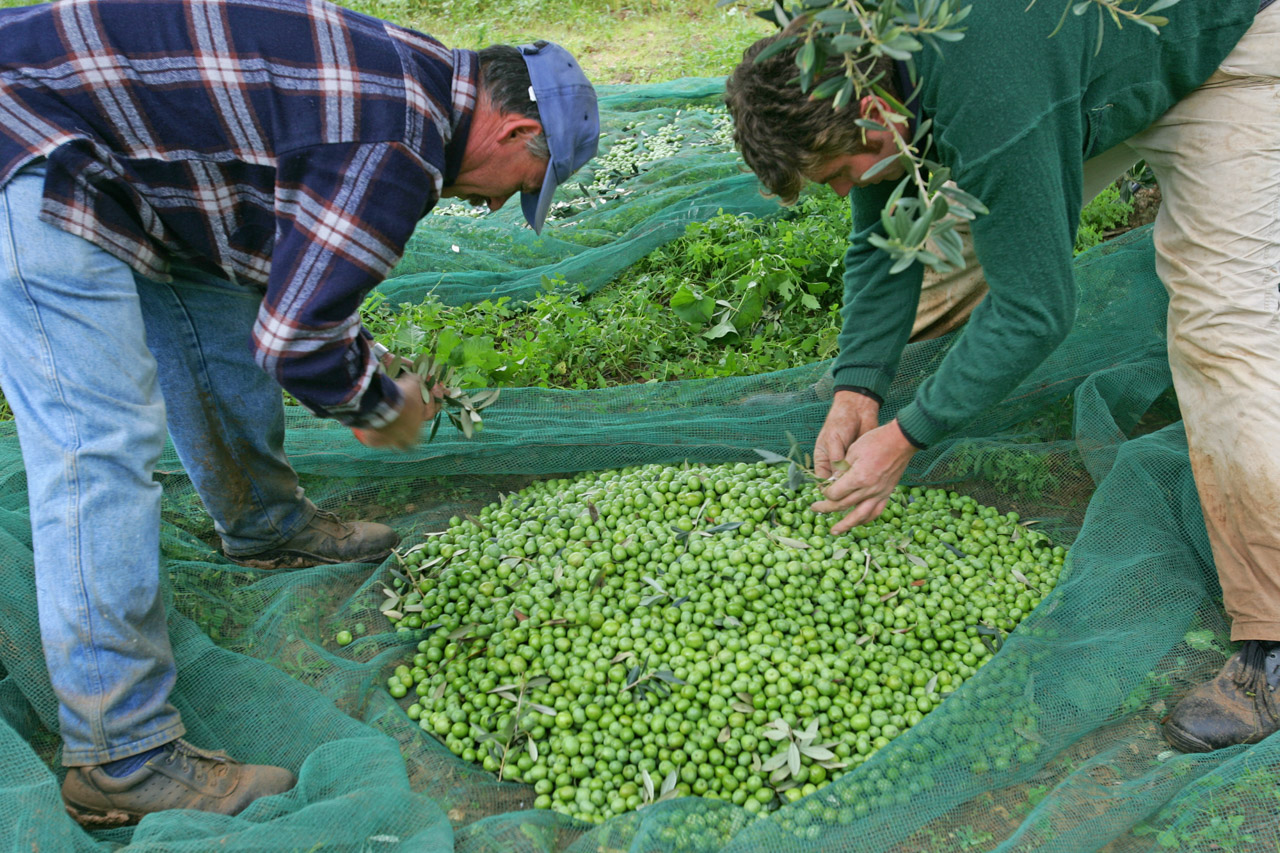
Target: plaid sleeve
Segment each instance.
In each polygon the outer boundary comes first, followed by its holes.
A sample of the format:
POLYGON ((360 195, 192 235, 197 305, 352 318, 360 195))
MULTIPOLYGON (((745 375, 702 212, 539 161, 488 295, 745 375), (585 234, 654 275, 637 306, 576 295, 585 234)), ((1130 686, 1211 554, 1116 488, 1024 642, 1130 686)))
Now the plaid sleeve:
POLYGON ((387 275, 398 261, 417 222, 439 197, 440 173, 405 146, 393 143, 315 145, 278 159, 276 186, 276 230, 269 283, 253 332, 256 362, 302 404, 319 416, 334 418, 349 426, 380 428, 396 418, 402 402, 397 386, 381 373, 360 324, 359 308, 366 294, 387 275))

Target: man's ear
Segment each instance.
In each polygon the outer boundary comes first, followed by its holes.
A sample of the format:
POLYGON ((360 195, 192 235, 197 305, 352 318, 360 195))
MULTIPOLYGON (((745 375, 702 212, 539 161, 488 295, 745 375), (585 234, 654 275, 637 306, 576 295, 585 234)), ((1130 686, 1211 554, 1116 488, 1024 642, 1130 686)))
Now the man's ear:
POLYGON ((537 120, 513 113, 504 115, 500 125, 501 137, 502 142, 517 142, 524 143, 542 132, 542 124, 537 120))
POLYGON ((865 95, 859 102, 859 117, 866 119, 883 123, 885 115, 891 112, 886 102, 877 95, 865 95))

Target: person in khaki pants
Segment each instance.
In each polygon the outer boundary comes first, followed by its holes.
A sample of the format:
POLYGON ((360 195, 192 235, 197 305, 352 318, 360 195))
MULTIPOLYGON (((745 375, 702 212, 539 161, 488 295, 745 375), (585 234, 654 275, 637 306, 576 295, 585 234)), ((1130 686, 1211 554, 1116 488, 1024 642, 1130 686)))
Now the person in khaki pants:
MULTIPOLYGON (((878 118, 888 107, 870 93, 840 112, 794 85, 796 46, 755 62, 774 36, 753 44, 728 80, 726 97, 743 157, 768 190, 789 201, 810 180, 851 196, 854 229, 846 260, 845 322, 833 371, 836 394, 814 450, 816 474, 829 477, 837 459, 849 464, 813 509, 844 514, 831 528, 837 534, 878 516, 914 453, 948 435, 999 402, 1062 341, 1073 323, 1076 300, 1070 257, 1082 203, 1142 158, 1156 173, 1164 199, 1154 227, 1158 272, 1169 293, 1168 345, 1173 377, 1185 420, 1190 456, 1234 639, 1244 643, 1218 676, 1183 698, 1165 723, 1165 735, 1179 750, 1204 751, 1259 741, 1280 728, 1280 440, 1280 153, 1280 3, 1264 0, 1181 0, 1157 35, 1138 26, 1107 30, 1099 51, 1093 18, 1069 16, 1051 39, 1062 10, 1055 4, 1034 4, 1024 12, 998 4, 974 4, 962 39, 916 55, 915 123, 931 119, 935 158, 991 211, 972 222, 974 248, 989 288, 935 373, 891 422, 879 426, 880 398, 892 379, 904 345, 916 332, 922 277, 919 265, 892 273, 892 259, 866 241, 881 230, 880 212, 904 171, 897 163, 864 180, 871 167, 898 154, 890 132, 858 128, 855 118, 878 118)), ((884 58, 873 72, 899 99, 913 93, 904 65, 884 58)), ((813 84, 844 71, 833 62, 813 84)), ((783 34, 795 33, 809 23, 800 17, 783 34)))

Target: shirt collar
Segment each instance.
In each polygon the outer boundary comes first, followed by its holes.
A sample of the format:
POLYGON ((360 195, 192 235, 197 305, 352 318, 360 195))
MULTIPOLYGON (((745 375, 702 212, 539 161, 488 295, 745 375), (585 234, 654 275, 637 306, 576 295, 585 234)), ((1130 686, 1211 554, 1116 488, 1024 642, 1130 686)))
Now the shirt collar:
POLYGON ((894 80, 898 97, 910 109, 908 141, 914 137, 916 130, 923 121, 922 101, 911 81, 910 71, 906 62, 898 60, 893 60, 894 80))

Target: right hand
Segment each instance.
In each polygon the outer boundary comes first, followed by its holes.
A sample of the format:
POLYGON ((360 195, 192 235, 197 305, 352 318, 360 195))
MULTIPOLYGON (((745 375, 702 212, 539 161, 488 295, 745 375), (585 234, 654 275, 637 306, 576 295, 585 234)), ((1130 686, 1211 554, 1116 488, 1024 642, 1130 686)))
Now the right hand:
POLYGON ((814 474, 825 481, 832 476, 834 463, 845 459, 850 446, 861 436, 879 426, 878 417, 880 404, 873 399, 861 393, 849 391, 837 391, 834 396, 833 403, 815 443, 814 454, 814 474))
POLYGON ((444 392, 438 385, 433 391, 433 398, 429 403, 422 400, 420 377, 414 374, 404 373, 395 380, 402 393, 404 402, 399 416, 389 424, 379 429, 365 428, 353 430, 358 440, 369 447, 387 447, 406 451, 417 443, 422 425, 436 416, 439 411, 438 399, 444 392))

